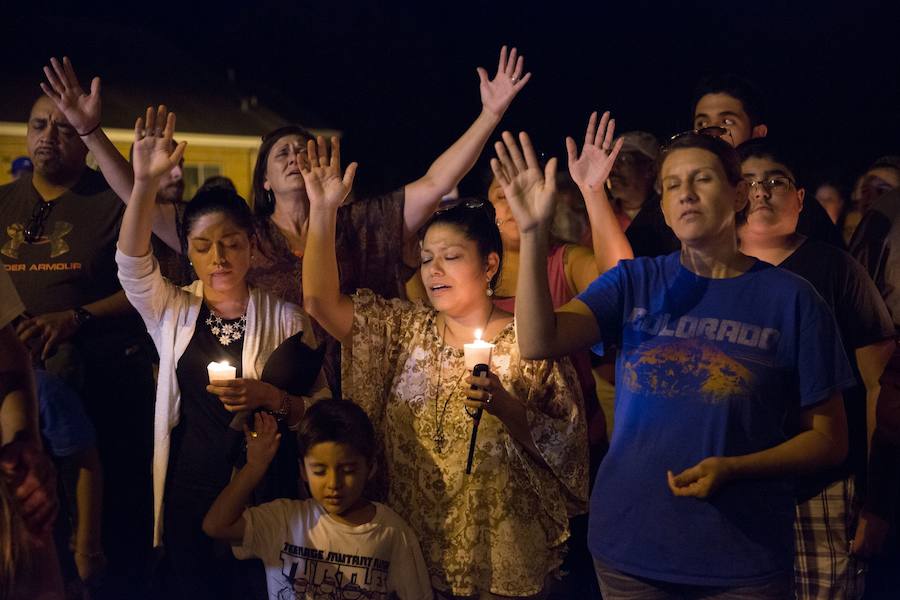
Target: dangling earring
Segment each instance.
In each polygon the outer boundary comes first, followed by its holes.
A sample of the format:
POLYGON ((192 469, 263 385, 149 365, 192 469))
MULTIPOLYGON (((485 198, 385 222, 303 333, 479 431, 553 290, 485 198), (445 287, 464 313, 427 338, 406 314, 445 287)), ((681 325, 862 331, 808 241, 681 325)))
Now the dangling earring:
POLYGON ((271 206, 274 208, 276 202, 274 194, 271 189, 267 190, 266 191, 266 197, 271 206))
POLYGON ((486 294, 488 297, 492 297, 494 295, 494 291, 489 285, 486 290, 486 294))

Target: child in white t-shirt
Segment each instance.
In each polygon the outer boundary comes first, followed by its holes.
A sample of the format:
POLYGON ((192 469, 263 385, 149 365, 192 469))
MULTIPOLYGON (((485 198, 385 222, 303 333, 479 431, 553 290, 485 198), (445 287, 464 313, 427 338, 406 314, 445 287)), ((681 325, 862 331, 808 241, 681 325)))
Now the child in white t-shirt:
POLYGON ((262 479, 278 447, 280 435, 273 417, 264 413, 257 413, 253 431, 246 430, 247 462, 213 503, 203 522, 203 530, 212 537, 232 542, 237 558, 260 558, 265 565, 269 596, 272 600, 334 598, 357 598, 361 600, 384 600, 395 597, 405 600, 431 600, 433 596, 430 580, 416 536, 406 523, 387 506, 363 498, 363 488, 374 471, 375 434, 367 415, 354 403, 342 400, 319 401, 309 408, 300 424, 298 435, 300 454, 303 458, 303 478, 308 483, 312 499, 302 501, 283 499, 244 509, 252 492, 262 479))

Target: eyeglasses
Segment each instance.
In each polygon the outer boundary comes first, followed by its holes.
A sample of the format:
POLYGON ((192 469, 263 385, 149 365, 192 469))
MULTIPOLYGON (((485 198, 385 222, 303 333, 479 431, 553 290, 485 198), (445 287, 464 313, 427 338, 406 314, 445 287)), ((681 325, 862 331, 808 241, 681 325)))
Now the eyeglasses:
POLYGON ((771 195, 780 195, 789 191, 790 187, 795 185, 794 181, 787 177, 781 176, 776 176, 760 181, 745 179, 750 187, 751 193, 755 191, 758 186, 762 186, 765 191, 771 195))
POLYGON ((35 205, 32 212, 31 218, 24 228, 23 236, 25 241, 30 244, 36 243, 43 235, 45 223, 56 202, 52 201, 47 202, 40 198, 35 205))

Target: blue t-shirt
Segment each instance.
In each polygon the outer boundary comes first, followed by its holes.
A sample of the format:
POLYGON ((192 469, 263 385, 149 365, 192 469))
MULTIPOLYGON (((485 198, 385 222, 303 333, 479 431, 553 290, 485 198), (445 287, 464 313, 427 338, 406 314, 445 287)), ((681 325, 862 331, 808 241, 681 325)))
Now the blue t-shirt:
POLYGON ((591 500, 589 543, 592 553, 611 567, 630 574, 670 582, 700 585, 744 585, 792 571, 794 501, 790 479, 749 479, 729 481, 708 500, 675 496, 668 489, 666 471, 680 472, 711 456, 743 455, 770 448, 785 441, 784 424, 789 415, 827 399, 833 392, 852 385, 854 380, 830 310, 808 282, 793 274, 759 261, 744 275, 726 279, 709 279, 695 275, 681 265, 679 254, 623 261, 596 280, 578 298, 592 310, 604 339, 621 347, 617 362, 615 426, 610 448, 598 472, 591 500))
POLYGON ((60 458, 70 456, 93 447, 96 443, 94 427, 84 411, 81 399, 62 379, 42 369, 35 369, 39 405, 39 416, 41 432, 49 452, 52 456, 60 458))

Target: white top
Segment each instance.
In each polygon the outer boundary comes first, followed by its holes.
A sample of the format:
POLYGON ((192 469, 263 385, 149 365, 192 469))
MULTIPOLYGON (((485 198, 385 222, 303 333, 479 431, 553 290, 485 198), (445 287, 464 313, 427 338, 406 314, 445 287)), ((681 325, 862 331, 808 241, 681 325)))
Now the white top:
POLYGON ((247 509, 244 513, 245 531, 242 545, 232 547, 236 558, 260 558, 265 565, 269 597, 274 600, 288 597, 306 600, 325 598, 340 598, 381 599, 394 592, 401 600, 432 600, 433 592, 417 538, 409 526, 393 510, 376 502, 376 515, 370 522, 357 526, 344 525, 332 518, 314 498, 302 501, 282 499, 247 509))
POLYGON ((14 286, 10 277, 5 268, 0 268, 0 328, 4 327, 26 310, 14 286))
MULTIPOLYGON (((161 546, 163 502, 170 446, 171 432, 180 420, 180 394, 175 368, 192 337, 203 298, 203 283, 197 280, 181 289, 162 277, 157 262, 151 252, 142 257, 130 257, 117 250, 116 255, 119 279, 128 299, 142 317, 159 355, 159 372, 157 384, 154 425, 153 479, 154 501, 154 546, 161 546)), ((258 289, 251 287, 242 354, 242 377, 258 379, 268 358, 281 342, 299 332, 304 332, 304 343, 316 348, 315 336, 301 307, 281 300, 258 289)), ((324 380, 320 375, 319 388, 324 387, 324 380)))

